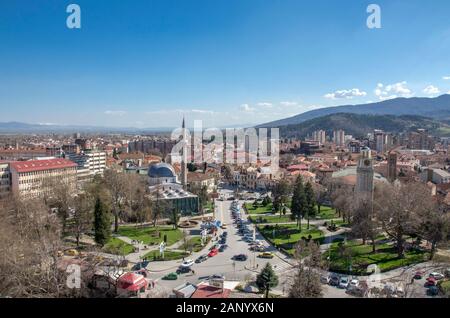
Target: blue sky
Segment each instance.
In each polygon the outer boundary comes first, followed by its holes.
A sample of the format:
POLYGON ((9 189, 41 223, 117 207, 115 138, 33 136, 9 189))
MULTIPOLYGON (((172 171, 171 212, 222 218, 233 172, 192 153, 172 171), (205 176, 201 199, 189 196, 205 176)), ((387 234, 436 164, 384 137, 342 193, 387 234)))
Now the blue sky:
POLYGON ((158 127, 178 125, 184 113, 189 121, 203 119, 206 127, 265 122, 294 115, 314 108, 345 104, 356 104, 402 96, 436 96, 450 91, 450 2, 446 0, 339 1, 335 0, 302 1, 298 0, 129 0, 70 0, 12 1, 0 0, 0 95, 1 121, 20 121, 34 123, 80 124, 111 126, 158 127), (66 8, 71 2, 80 5, 82 26, 79 31, 66 28, 66 8), (371 2, 381 6, 382 29, 368 29, 366 8, 371 2))

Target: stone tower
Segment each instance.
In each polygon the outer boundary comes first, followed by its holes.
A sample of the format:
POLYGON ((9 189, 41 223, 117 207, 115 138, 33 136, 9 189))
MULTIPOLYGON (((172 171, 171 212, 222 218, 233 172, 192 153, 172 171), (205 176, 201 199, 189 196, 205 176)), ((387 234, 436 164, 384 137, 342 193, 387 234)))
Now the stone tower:
POLYGON ((374 172, 372 159, 371 154, 371 150, 367 147, 362 148, 357 168, 357 178, 356 189, 355 189, 357 200, 361 202, 364 201, 371 204, 373 199, 374 181, 374 172))
POLYGON ((388 156, 387 175, 388 179, 390 182, 394 182, 396 180, 397 176, 397 154, 394 152, 389 152, 388 156))
POLYGON ((188 161, 187 152, 187 137, 185 125, 185 120, 183 116, 182 126, 183 144, 182 152, 181 165, 181 183, 183 187, 184 190, 188 189, 187 188, 187 159, 188 161))

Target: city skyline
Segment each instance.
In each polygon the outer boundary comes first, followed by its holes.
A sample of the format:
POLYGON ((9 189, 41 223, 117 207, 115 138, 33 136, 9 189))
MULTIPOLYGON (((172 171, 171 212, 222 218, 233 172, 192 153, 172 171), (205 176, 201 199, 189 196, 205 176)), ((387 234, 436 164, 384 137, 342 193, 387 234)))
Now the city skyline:
POLYGON ((313 109, 337 105, 360 104, 398 97, 433 97, 450 92, 450 62, 447 58, 450 47, 450 34, 445 13, 450 4, 444 1, 435 1, 424 6, 422 1, 380 1, 382 29, 368 29, 366 25, 368 2, 360 1, 344 5, 328 1, 310 2, 288 1, 281 2, 227 1, 184 3, 180 1, 135 1, 132 7, 117 2, 95 1, 76 1, 81 8, 82 29, 76 30, 66 28, 66 3, 59 1, 45 1, 38 4, 21 5, 17 3, 3 4, 0 13, 0 35, 4 48, 0 53, 0 106, 9 110, 2 116, 2 122, 13 121, 63 125, 68 124, 142 128, 179 126, 181 116, 186 115, 189 120, 200 119, 208 126, 251 125, 288 117, 313 109), (416 23, 409 23, 412 16, 416 23))

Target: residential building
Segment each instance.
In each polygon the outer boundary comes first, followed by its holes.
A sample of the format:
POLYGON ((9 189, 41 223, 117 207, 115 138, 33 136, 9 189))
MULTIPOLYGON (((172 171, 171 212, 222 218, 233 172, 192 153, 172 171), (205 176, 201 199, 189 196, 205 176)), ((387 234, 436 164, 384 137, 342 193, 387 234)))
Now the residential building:
POLYGON ((106 168, 106 153, 101 151, 89 150, 84 152, 76 153, 66 153, 64 157, 77 164, 77 171, 78 181, 82 183, 91 179, 98 174, 102 174, 106 168))
POLYGON ((337 147, 343 147, 345 144, 345 134, 344 130, 336 130, 338 131, 333 131, 333 141, 337 147))
POLYGON ((10 167, 8 162, 0 162, 0 199, 1 199, 7 196, 11 193, 11 178, 10 167))

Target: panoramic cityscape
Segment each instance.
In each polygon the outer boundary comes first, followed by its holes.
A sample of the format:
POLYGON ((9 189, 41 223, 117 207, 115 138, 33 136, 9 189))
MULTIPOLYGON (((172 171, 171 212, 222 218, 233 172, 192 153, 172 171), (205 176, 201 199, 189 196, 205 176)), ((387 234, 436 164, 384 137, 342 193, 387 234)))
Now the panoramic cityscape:
MULTIPOLYGON (((0 4, 1 69, 0 78, 0 237, 0 298, 173 298, 185 301, 175 311, 207 314, 214 309, 202 304, 191 308, 188 298, 255 299, 275 301, 282 298, 402 298, 441 299, 450 297, 450 70, 449 3, 437 0, 423 8, 423 1, 379 1, 378 5, 357 1, 343 5, 333 1, 248 1, 132 1, 125 3, 101 1, 43 1, 39 4, 17 2, 0 4), (418 16, 416 25, 403 26, 411 15, 418 16)), ((274 312, 270 302, 248 307, 228 307, 227 312, 249 311, 274 312)))

